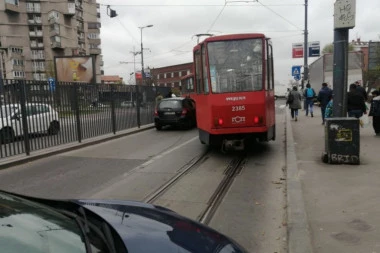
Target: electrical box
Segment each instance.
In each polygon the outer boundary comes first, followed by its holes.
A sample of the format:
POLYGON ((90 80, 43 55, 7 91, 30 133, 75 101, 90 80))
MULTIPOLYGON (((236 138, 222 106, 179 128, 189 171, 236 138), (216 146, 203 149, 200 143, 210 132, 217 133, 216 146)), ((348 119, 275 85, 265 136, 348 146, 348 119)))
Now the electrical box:
POLYGON ((332 164, 360 164, 360 136, 359 119, 353 118, 347 118, 343 117, 341 118, 330 118, 326 119, 325 130, 325 152, 323 157, 323 161, 332 164))
POLYGON ((347 29, 355 27, 356 11, 356 0, 336 0, 335 4, 334 5, 334 29, 338 29, 347 28, 347 29))

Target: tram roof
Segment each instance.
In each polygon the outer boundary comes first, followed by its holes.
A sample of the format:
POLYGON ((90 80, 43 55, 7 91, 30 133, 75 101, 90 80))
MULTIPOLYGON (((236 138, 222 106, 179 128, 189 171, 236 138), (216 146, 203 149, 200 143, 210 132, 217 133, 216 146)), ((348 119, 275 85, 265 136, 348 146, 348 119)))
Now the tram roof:
POLYGON ((224 40, 231 40, 242 39, 259 38, 263 38, 267 37, 263 34, 261 33, 246 33, 242 34, 237 34, 221 35, 209 37, 205 39, 202 43, 207 42, 219 41, 224 40))

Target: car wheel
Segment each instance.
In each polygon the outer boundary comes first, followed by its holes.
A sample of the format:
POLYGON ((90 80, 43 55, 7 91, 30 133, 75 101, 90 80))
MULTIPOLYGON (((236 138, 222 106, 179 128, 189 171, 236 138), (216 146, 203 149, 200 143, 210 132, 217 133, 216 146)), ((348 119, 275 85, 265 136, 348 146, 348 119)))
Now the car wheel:
POLYGON ((158 124, 155 125, 156 130, 161 130, 162 128, 162 126, 158 124))
POLYGON ((5 144, 10 143, 15 140, 13 139, 15 138, 13 129, 9 127, 5 127, 7 128, 3 128, 0 132, 1 143, 5 144))
POLYGON ((51 122, 48 130, 48 134, 53 135, 59 134, 58 133, 60 130, 60 126, 59 122, 55 121, 51 122))

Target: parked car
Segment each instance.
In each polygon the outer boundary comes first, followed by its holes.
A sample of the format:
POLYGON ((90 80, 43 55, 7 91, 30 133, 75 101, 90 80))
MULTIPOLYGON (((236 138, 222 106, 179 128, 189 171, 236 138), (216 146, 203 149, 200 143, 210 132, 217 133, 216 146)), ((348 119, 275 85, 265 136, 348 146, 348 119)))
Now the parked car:
POLYGON ((127 108, 131 108, 135 106, 133 102, 131 101, 124 101, 122 102, 121 102, 120 106, 123 107, 127 108))
MULTIPOLYGON (((54 134, 58 134, 60 127, 59 119, 58 114, 50 105, 46 104, 33 103, 29 103, 25 105, 27 125, 29 134, 42 133, 54 134)), ((24 134, 23 122, 21 110, 21 104, 8 104, 1 107, 0 124, 0 139, 2 143, 7 143, 11 142, 18 136, 23 136, 24 134)))
POLYGON ((174 98, 165 98, 160 101, 157 106, 155 112, 154 118, 155 126, 157 130, 161 130, 163 126, 169 125, 172 126, 176 126, 190 128, 196 125, 196 112, 195 103, 193 99, 180 97, 176 97, 174 98))
POLYGON ((155 252, 176 253, 180 252, 225 253, 242 253, 247 252, 233 240, 206 226, 182 216, 168 209, 162 207, 134 201, 98 200, 56 200, 36 198, 0 191, 0 231, 1 253, 29 252, 38 253, 54 252, 87 253, 109 253, 146 253, 155 252))
POLYGON ((104 104, 97 102, 93 102, 92 104, 91 102, 90 108, 95 108, 93 109, 98 108, 109 108, 110 106, 111 105, 104 104))

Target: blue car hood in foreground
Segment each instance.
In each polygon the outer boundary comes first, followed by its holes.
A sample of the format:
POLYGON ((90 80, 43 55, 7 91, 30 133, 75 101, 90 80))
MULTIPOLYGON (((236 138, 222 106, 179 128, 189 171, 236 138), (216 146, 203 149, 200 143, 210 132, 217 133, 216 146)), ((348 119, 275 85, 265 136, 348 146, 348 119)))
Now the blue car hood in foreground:
POLYGON ((76 203, 97 214, 109 223, 118 233, 125 244, 129 253, 135 253, 164 252, 168 253, 193 252, 206 253, 210 252, 231 253, 247 252, 242 247, 230 239, 214 230, 203 225, 181 216, 170 210, 156 206, 139 202, 128 201, 96 200, 77 200, 76 203))

